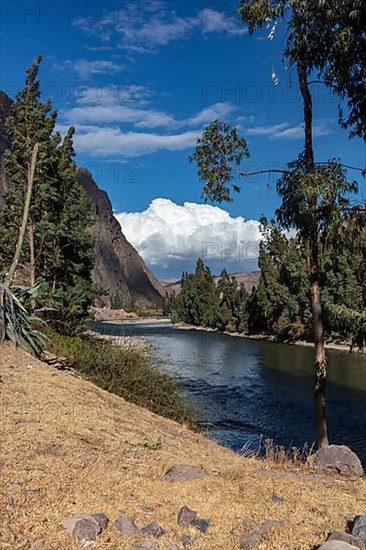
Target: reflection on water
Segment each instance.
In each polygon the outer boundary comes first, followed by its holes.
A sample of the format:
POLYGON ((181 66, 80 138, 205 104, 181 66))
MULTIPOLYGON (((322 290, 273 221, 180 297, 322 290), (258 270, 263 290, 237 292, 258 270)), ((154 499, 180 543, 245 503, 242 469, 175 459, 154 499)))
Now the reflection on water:
MULTIPOLYGON (((95 323, 93 328, 111 334, 121 334, 143 336, 154 344, 156 356, 163 368, 176 379, 179 390, 195 408, 199 419, 212 424, 211 434, 216 440, 237 450, 250 441, 257 447, 260 436, 272 438, 277 444, 302 446, 306 442, 311 443, 315 437, 313 407, 313 352, 311 348, 256 341, 212 333, 180 330, 168 325, 124 325, 95 323)), ((331 350, 328 354, 329 379, 327 394, 327 409, 331 443, 346 444, 352 447, 366 464, 366 356, 331 350)))

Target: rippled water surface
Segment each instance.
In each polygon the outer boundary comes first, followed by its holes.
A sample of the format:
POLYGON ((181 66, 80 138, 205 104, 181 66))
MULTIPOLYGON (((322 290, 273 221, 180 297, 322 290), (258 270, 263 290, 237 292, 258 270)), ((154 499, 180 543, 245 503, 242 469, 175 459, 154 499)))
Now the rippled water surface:
MULTIPOLYGON (((306 442, 310 443, 315 439, 313 408, 313 353, 311 348, 256 341, 224 335, 191 330, 180 330, 169 325, 154 324, 124 325, 95 323, 94 328, 105 333, 143 336, 154 344, 156 357, 161 361, 161 367, 176 379, 179 390, 196 409, 198 419, 212 424, 211 436, 221 443, 239 451, 249 440, 254 448, 261 437, 272 438, 277 444, 301 446, 306 442)), ((327 393, 327 410, 331 443, 346 444, 352 447, 366 464, 366 355, 330 350, 328 354, 329 379, 327 393)))

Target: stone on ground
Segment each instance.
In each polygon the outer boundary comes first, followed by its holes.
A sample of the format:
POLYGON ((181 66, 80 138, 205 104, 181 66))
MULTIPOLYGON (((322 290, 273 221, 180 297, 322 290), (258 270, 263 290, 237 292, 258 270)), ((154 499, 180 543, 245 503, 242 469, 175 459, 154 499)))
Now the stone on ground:
POLYGON ((357 550, 357 546, 351 545, 345 542, 337 540, 331 540, 329 541, 328 541, 320 547, 319 548, 318 550, 357 550))
POLYGON ((154 521, 142 529, 144 533, 158 538, 165 534, 165 530, 156 522, 154 521))
POLYGON ((120 517, 114 522, 115 526, 119 532, 128 537, 133 536, 138 534, 140 530, 137 526, 134 521, 127 517, 120 517))
POLYGON ((315 469, 321 471, 328 471, 350 477, 359 477, 363 475, 363 468, 360 460, 356 454, 348 447, 341 445, 330 445, 320 449, 310 456, 308 460, 309 464, 315 469))
POLYGON ((197 516, 197 512, 192 510, 186 506, 183 506, 180 510, 178 514, 178 518, 177 522, 179 526, 183 527, 188 525, 193 522, 196 518, 197 516))
POLYGON ((334 531, 328 536, 328 541, 335 540, 344 542, 352 545, 360 549, 361 550, 363 550, 364 544, 361 538, 360 538, 348 533, 340 531, 334 531))
POLYGON ((199 466, 185 465, 174 465, 169 469, 167 473, 162 476, 162 480, 171 482, 184 481, 189 481, 204 478, 209 476, 208 472, 203 468, 199 466))
POLYGON ((366 515, 361 515, 356 517, 352 528, 351 534, 356 537, 360 538, 362 540, 363 544, 366 544, 366 515))

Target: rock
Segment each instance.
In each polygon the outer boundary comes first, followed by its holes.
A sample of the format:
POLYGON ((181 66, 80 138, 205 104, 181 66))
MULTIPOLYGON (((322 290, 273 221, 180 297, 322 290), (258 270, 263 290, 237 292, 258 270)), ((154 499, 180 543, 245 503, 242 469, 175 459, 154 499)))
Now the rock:
POLYGON ((149 539, 145 541, 140 545, 141 546, 131 548, 131 550, 159 550, 159 545, 156 541, 149 539))
POLYGON ((355 536, 345 532, 338 531, 334 531, 328 536, 328 541, 335 540, 344 542, 354 546, 360 549, 361 550, 363 549, 364 544, 361 538, 355 536))
POLYGON ((190 523, 190 525, 198 530, 202 533, 206 533, 211 523, 209 520, 205 519, 196 519, 190 523))
POLYGON ((320 449, 308 458, 308 462, 313 468, 321 471, 324 470, 329 471, 350 477, 359 477, 363 475, 363 468, 361 462, 356 454, 349 448, 345 446, 330 445, 320 449))
POLYGON ((271 497, 272 502, 276 504, 283 504, 284 502, 284 498, 281 496, 274 493, 273 493, 271 497))
POLYGON ((109 520, 107 516, 103 513, 99 513, 95 514, 91 514, 93 515, 91 517, 97 521, 102 530, 105 530, 107 527, 109 523, 109 520))
POLYGON ((178 514, 178 519, 177 521, 178 525, 182 527, 188 525, 193 522, 196 518, 197 516, 197 512, 192 510, 186 506, 183 506, 180 510, 178 514))
POLYGON ((249 550, 257 545, 265 534, 271 529, 280 527, 282 524, 281 522, 273 520, 267 520, 259 525, 248 535, 243 536, 240 542, 240 548, 245 550, 249 550))
POLYGON ((36 539, 32 544, 30 548, 30 550, 39 550, 44 547, 45 541, 45 539, 36 539))
POLYGON ((342 541, 338 540, 330 540, 321 546, 320 546, 318 550, 357 550, 357 547, 354 546, 342 541))
POLYGON ((119 222, 114 216, 113 209, 108 195, 98 187, 90 172, 83 168, 77 168, 77 181, 84 189, 91 203, 92 226, 90 230, 95 242, 94 246, 95 260, 93 272, 93 281, 108 292, 97 300, 99 304, 113 309, 123 303, 134 301, 138 307, 151 306, 161 306, 165 292, 163 288, 148 268, 139 254, 127 240, 123 233, 119 222))
POLYGON ((366 544, 366 515, 356 516, 351 532, 353 536, 357 537, 362 540, 363 544, 366 544))
POLYGON ((90 521, 100 528, 99 524, 96 519, 95 519, 91 516, 92 515, 80 513, 82 514, 78 514, 69 517, 62 522, 63 527, 72 535, 75 528, 78 522, 85 519, 90 521))
POLYGON ((187 481, 204 478, 209 476, 210 474, 200 466, 199 467, 190 465, 174 465, 166 474, 162 476, 162 480, 172 482, 187 481))
POLYGON ((152 522, 141 530, 144 532, 144 533, 158 538, 165 534, 165 530, 156 522, 152 522))
POLYGON ((180 537, 180 540, 182 544, 184 549, 189 548, 193 546, 193 541, 189 535, 188 535, 185 534, 180 537))
POLYGON ((166 548, 166 550, 180 550, 178 546, 176 544, 169 542, 168 543, 168 544, 166 548))
POLYGON ((81 546, 82 548, 95 547, 95 542, 98 535, 102 530, 100 526, 97 522, 90 518, 91 519, 82 519, 77 522, 73 531, 73 536, 81 546))
POLYGON ((137 535, 140 531, 136 524, 135 525, 134 521, 127 517, 119 517, 114 523, 118 531, 126 536, 132 536, 137 535))

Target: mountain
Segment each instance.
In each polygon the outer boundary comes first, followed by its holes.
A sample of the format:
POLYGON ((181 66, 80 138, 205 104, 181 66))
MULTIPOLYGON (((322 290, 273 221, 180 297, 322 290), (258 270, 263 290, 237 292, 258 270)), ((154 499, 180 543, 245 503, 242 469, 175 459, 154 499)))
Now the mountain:
POLYGON ((99 188, 88 171, 82 168, 77 169, 77 179, 86 192, 92 204, 92 214, 94 223, 91 230, 95 240, 95 255, 96 259, 92 277, 99 285, 108 290, 108 296, 101 299, 104 306, 116 308, 124 308, 133 303, 140 307, 159 305, 162 301, 162 295, 165 294, 164 289, 154 277, 138 253, 127 240, 122 231, 119 223, 113 214, 112 206, 107 193, 99 188))
MULTIPOLYGON (((148 307, 161 305, 165 291, 163 287, 154 277, 138 253, 126 239, 119 223, 113 215, 113 209, 107 194, 99 188, 88 171, 80 167, 77 171, 77 179, 86 192, 91 202, 93 223, 91 231, 95 239, 95 263, 93 271, 93 281, 106 290, 106 295, 101 297, 98 305, 115 308, 125 308, 134 305, 138 307, 148 307)), ((3 154, 10 144, 4 130, 4 122, 13 102, 5 93, 0 91, 0 208, 1 206, 1 195, 9 184, 2 165, 1 160, 3 154)))
MULTIPOLYGON (((234 277, 239 285, 243 283, 247 291, 251 292, 253 288, 258 286, 260 274, 260 271, 253 272, 247 272, 233 273, 229 275, 234 277)), ((180 292, 181 288, 180 280, 176 281, 159 281, 164 288, 167 295, 174 292, 177 294, 180 292)), ((219 277, 215 277, 215 282, 219 281, 219 277)))

